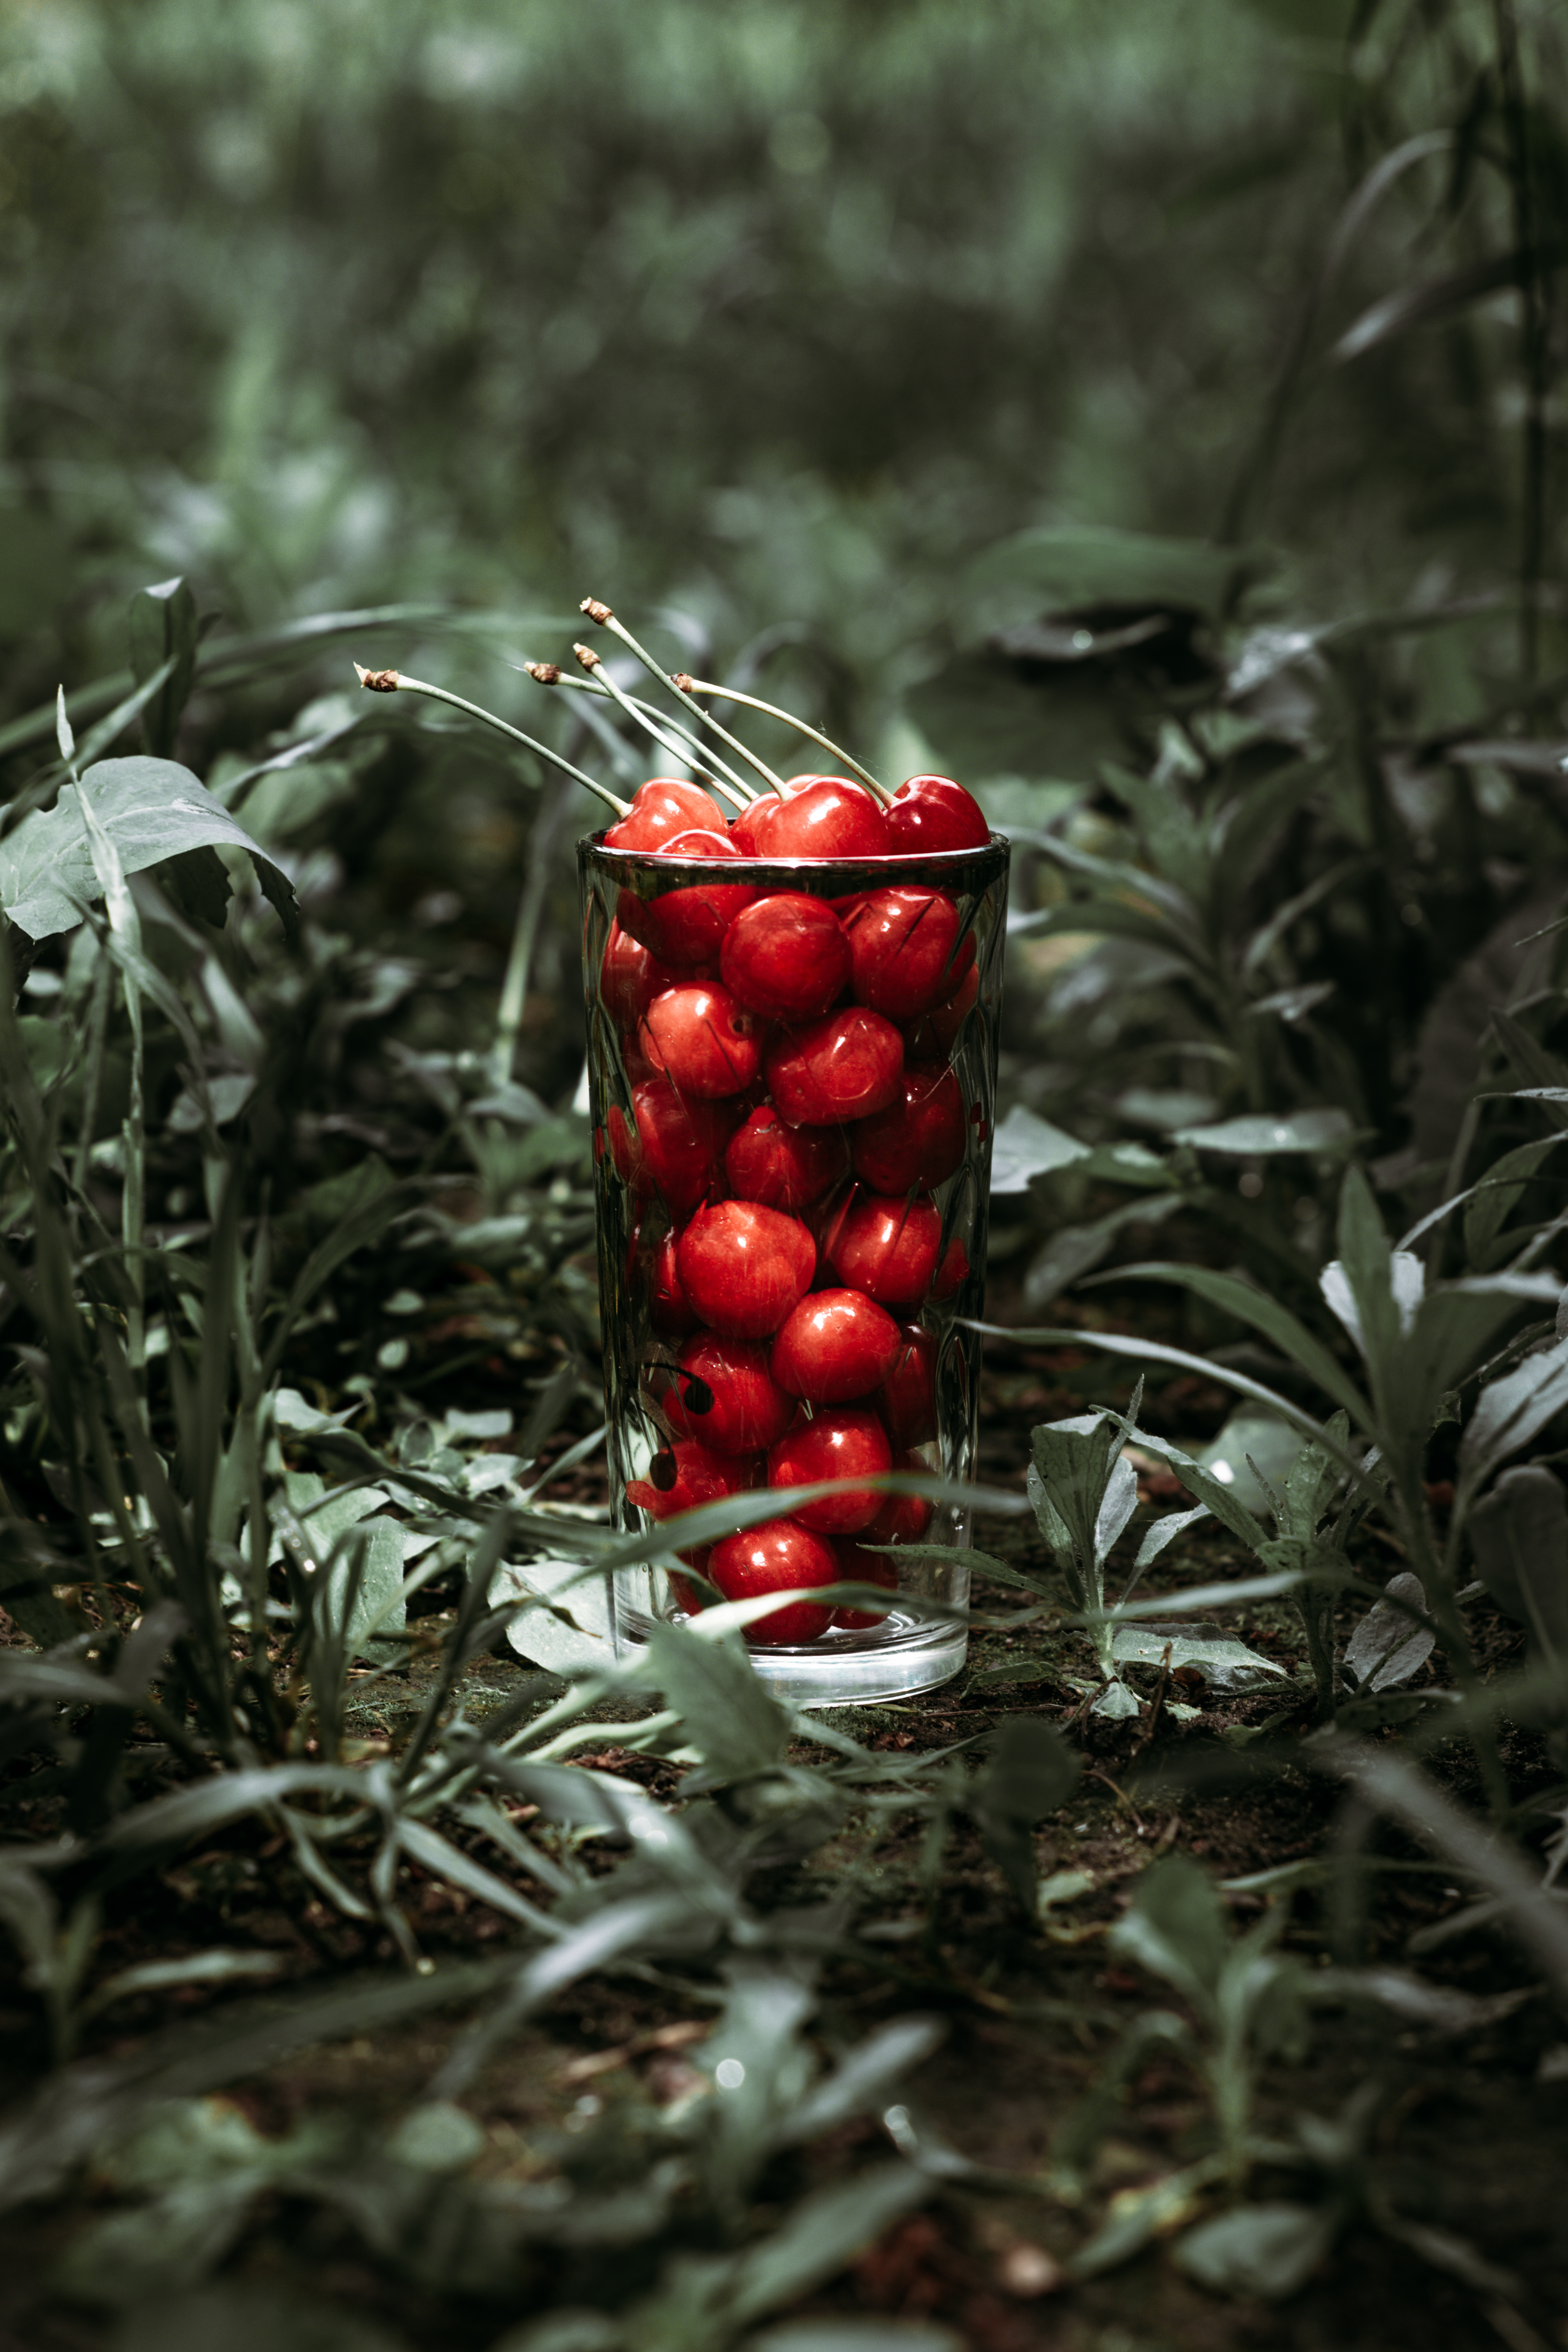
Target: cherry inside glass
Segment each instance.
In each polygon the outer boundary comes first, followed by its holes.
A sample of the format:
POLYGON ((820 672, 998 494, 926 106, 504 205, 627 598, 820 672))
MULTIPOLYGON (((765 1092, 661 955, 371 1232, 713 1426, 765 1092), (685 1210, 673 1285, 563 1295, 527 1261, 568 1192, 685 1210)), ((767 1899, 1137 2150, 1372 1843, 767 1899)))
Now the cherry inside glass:
POLYGON ((906 1544, 966 1545, 970 1531, 962 1505, 887 1496, 878 1475, 925 1470, 968 1481, 974 1464, 984 1275, 1009 845, 994 835, 984 847, 862 859, 691 857, 608 849, 598 835, 579 845, 612 1509, 617 1529, 647 1529, 694 1507, 826 1477, 834 1494, 616 1580, 616 1646, 635 1653, 657 1621, 776 1591, 784 1597, 746 1635, 759 1674, 806 1705, 861 1704, 932 1687, 963 1666, 967 1641, 962 1617, 921 1614, 922 1600, 964 1607, 968 1579, 950 1563, 899 1555, 906 1544), (787 1597, 835 1578, 887 1591, 887 1612, 787 1597))

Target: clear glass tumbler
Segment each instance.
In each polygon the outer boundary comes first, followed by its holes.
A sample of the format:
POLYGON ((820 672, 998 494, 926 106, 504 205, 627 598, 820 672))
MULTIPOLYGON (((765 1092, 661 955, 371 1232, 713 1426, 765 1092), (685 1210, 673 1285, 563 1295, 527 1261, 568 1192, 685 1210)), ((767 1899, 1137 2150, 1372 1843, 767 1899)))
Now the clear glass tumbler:
POLYGON ((887 1545, 968 1543, 964 1508, 854 1484, 893 1471, 972 1478, 976 1439, 983 1294, 1009 846, 995 835, 985 847, 906 858, 712 861, 607 849, 597 835, 579 846, 612 1510, 617 1528, 633 1532, 724 1496, 835 1478, 828 1499, 682 1556, 708 1585, 656 1565, 619 1572, 614 1608, 616 1649, 634 1653, 657 1619, 677 1620, 710 1600, 853 1580, 889 1591, 885 1611, 786 1601, 747 1632, 757 1672, 795 1701, 818 1706, 886 1699, 940 1685, 964 1663, 966 1625, 901 1604, 925 1599, 966 1605, 967 1575, 949 1563, 898 1557, 887 1545))

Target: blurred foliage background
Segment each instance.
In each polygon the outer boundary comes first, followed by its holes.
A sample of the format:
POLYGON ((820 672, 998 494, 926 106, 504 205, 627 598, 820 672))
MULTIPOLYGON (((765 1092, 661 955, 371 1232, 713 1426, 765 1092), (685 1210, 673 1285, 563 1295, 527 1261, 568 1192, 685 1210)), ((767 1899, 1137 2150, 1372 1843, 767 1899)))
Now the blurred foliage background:
MULTIPOLYGON (((1026 663, 981 643, 973 563, 999 541, 1037 526, 1103 525, 1244 550, 1190 677, 1218 677, 1250 628, 1479 607, 1473 621, 1392 643, 1368 688, 1383 732, 1483 724, 1505 681, 1552 663, 1553 604, 1522 635, 1509 582, 1552 575, 1557 560, 1548 299, 1568 203, 1553 90, 1562 9, 1469 0, 1133 0, 1111 12, 1078 0, 773 0, 716 11, 693 0, 601 0, 587 13, 537 0, 14 0, 0 18, 0 716, 123 667, 128 600, 149 581, 183 574, 217 636, 385 602, 442 611, 195 690, 178 751, 222 794, 267 751, 358 722, 322 754, 244 789, 246 822, 289 864, 314 916, 383 961, 364 985, 410 1050, 485 1050, 524 867, 548 864, 515 1072, 561 1107, 578 1069, 572 837, 595 821, 587 798, 550 803, 533 849, 538 771, 440 715, 354 705, 347 654, 437 677, 597 755, 504 661, 563 652, 579 594, 605 594, 649 625, 669 658, 750 670, 897 773, 931 761, 959 773, 1023 833, 1093 801, 1108 742, 1073 679, 1047 703, 1026 663), (395 976, 408 953, 441 987, 395 976)), ((1057 969, 1047 952, 1016 973, 1014 1071, 1050 1100, 1074 1054, 1023 1009, 1057 969)), ((360 1085, 342 1023, 322 1082, 360 1085)), ((1458 945, 1481 937, 1496 907, 1473 905, 1458 945)))

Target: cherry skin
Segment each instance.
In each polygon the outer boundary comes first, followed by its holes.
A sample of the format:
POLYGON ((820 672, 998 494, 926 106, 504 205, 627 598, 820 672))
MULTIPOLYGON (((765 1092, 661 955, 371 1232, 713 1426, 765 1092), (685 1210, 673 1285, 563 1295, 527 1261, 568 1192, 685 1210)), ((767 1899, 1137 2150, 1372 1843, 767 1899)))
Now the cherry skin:
POLYGON ((728 1338, 760 1339, 774 1333, 807 1289, 816 1268, 815 1238, 798 1219, 751 1202, 725 1201, 697 1211, 678 1243, 677 1262, 681 1285, 692 1307, 710 1328, 728 1338))
POLYGON ((885 1307, 909 1306, 925 1297, 937 1268, 941 1220, 930 1200, 896 1198, 861 1193, 853 1196, 831 1223, 824 1238, 824 1253, 842 1281, 885 1307))
POLYGON ((725 1148, 724 1167, 730 1188, 738 1198, 784 1211, 799 1211, 819 1198, 847 1170, 849 1157, 844 1137, 837 1128, 793 1128, 785 1124, 772 1105, 764 1104, 752 1110, 725 1148))
POLYGON ((876 1491, 848 1482, 886 1473, 891 1466, 891 1451, 885 1430, 875 1412, 862 1406, 835 1406, 798 1423, 771 1448, 768 1454, 768 1485, 778 1489, 830 1479, 839 1483, 833 1493, 796 1507, 795 1516, 803 1525, 826 1534, 848 1534, 866 1528, 879 1511, 882 1498, 876 1491))
POLYGON ((663 847, 670 836, 692 827, 722 828, 724 821, 716 803, 700 788, 688 780, 652 778, 638 788, 627 816, 608 828, 604 836, 605 846, 626 851, 647 851, 663 847))
POLYGON ((984 814, 971 793, 952 779, 922 774, 910 779, 896 791, 886 815, 889 849, 899 855, 986 847, 991 834, 984 814))
MULTIPOLYGON (((929 1496, 915 1495, 889 1495, 884 1497, 880 1508, 859 1539, 866 1544, 879 1543, 884 1544, 921 1540, 929 1530, 935 1508, 929 1496)), ((931 1465, 917 1454, 903 1451, 897 1455, 892 1465, 896 1472, 929 1475, 931 1465)))
POLYGON ((978 999, 980 984, 979 968, 972 963, 949 997, 928 1013, 909 1029, 907 1049, 910 1059, 927 1059, 937 1054, 949 1055, 964 1024, 978 999))
POLYGON ((662 964, 646 946, 614 922, 605 946, 600 967, 600 997, 606 1010, 621 1032, 633 1031, 655 995, 676 982, 677 972, 662 964))
POLYGON ((851 1135, 855 1172, 875 1192, 888 1195, 901 1194, 920 1186, 931 1190, 957 1171, 964 1157, 966 1129, 962 1093, 956 1076, 945 1066, 927 1064, 904 1068, 901 1100, 857 1124, 851 1135))
POLYGON ((900 1348, 875 1401, 894 1445, 909 1449, 935 1439, 938 1434, 935 1386, 936 1348, 935 1339, 920 1325, 910 1322, 900 1327, 900 1348))
MULTIPOLYGON (((891 1592, 898 1590, 899 1575, 896 1563, 882 1552, 868 1549, 853 1537, 840 1537, 833 1539, 840 1580, 873 1584, 891 1592)), ((835 1627, 846 1630, 869 1630, 886 1623, 886 1612, 847 1606, 834 1610, 831 1622, 835 1627)))
POLYGON ((760 898, 742 911, 724 936, 720 965, 725 986, 743 1007, 770 1018, 797 1020, 827 1013, 850 979, 850 944, 834 910, 823 900, 798 892, 780 891, 760 898))
MULTIPOLYGON (((714 1544, 706 1572, 727 1600, 738 1601, 766 1593, 828 1585, 839 1579, 837 1559, 831 1545, 796 1519, 776 1519, 714 1544)), ((786 1602, 746 1629, 749 1641, 765 1646, 807 1643, 817 1638, 830 1623, 831 1610, 817 1602, 786 1602)))
POLYGON ((611 1107, 608 1120, 611 1151, 622 1177, 639 1191, 655 1190, 677 1217, 687 1217, 714 1185, 730 1125, 724 1112, 711 1105, 689 1099, 662 1076, 636 1084, 632 1092, 634 1125, 630 1128, 616 1105, 611 1107))
POLYGON ((881 805, 861 786, 844 778, 813 777, 791 793, 765 824, 763 854, 772 859, 876 858, 888 854, 887 824, 881 805))
POLYGON ((762 1063, 762 1026, 752 1013, 742 1009, 726 989, 703 983, 669 987, 653 999, 644 1018, 639 1039, 649 1063, 686 1094, 705 1100, 720 1099, 742 1091, 754 1080, 762 1063))
POLYGON ((742 856, 755 857, 767 856, 767 836, 773 818, 783 807, 783 801, 776 793, 761 794, 733 819, 729 829, 731 842, 742 856))
POLYGON ((655 1244, 645 1243, 639 1235, 633 1237, 632 1265, 647 1288, 650 1326, 660 1337, 680 1339, 691 1331, 697 1320, 680 1286, 676 1260, 674 1232, 666 1232, 655 1244))
POLYGON ((813 1404, 841 1403, 866 1396, 884 1381, 902 1346, 897 1324, 883 1309, 854 1289, 827 1289, 806 1296, 786 1318, 774 1339, 770 1360, 773 1376, 783 1390, 813 1404))
POLYGON ((976 952, 972 933, 960 941, 960 916, 955 903, 942 893, 908 886, 866 893, 846 918, 853 961, 853 992, 858 1002, 899 1021, 914 1019, 950 997, 976 952))
POLYGON ((648 1479, 628 1481, 626 1491, 628 1499, 660 1522, 741 1490, 744 1483, 741 1464, 721 1458, 699 1441, 682 1440, 655 1457, 648 1479))
MULTIPOLYGON (((616 917, 618 923, 667 964, 683 967, 704 963, 718 954, 727 927, 756 894, 749 886, 713 880, 645 898, 625 887, 617 894, 616 917)), ((740 855, 723 830, 697 828, 671 835, 648 854, 694 861, 738 862, 740 855)))
POLYGON ((939 1300, 944 1300, 952 1296, 968 1277, 971 1270, 966 1250, 963 1240, 955 1234, 949 1242, 932 1283, 931 1295, 939 1300))
POLYGON ((854 1005, 774 1037, 764 1056, 766 1082, 779 1112, 794 1126, 824 1126, 859 1118, 886 1108, 898 1098, 903 1065, 903 1038, 891 1023, 874 1011, 854 1005))
POLYGON ((772 1376, 765 1344, 722 1337, 711 1331, 699 1331, 679 1349, 677 1372, 661 1402, 666 1417, 677 1431, 700 1439, 715 1455, 750 1455, 764 1452, 783 1435, 795 1416, 795 1401, 772 1376))

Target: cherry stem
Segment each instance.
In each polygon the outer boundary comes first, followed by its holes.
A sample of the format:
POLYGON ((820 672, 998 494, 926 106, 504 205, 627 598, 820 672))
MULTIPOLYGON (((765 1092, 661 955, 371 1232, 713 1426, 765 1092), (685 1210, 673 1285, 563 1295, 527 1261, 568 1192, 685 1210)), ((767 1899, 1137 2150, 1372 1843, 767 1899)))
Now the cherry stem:
POLYGON ((697 766, 701 780, 717 790, 724 790, 704 760, 693 761, 688 749, 658 719, 642 715, 637 703, 610 677, 600 656, 591 648, 578 644, 573 647, 575 657, 595 678, 601 678, 609 698, 646 730, 649 736, 674 759, 697 766))
POLYGON ((450 705, 529 749, 543 761, 563 772, 608 804, 621 819, 630 814, 629 804, 557 752, 480 707, 441 688, 392 669, 369 670, 357 663, 353 664, 363 688, 374 692, 410 692, 450 705))
POLYGON ((577 678, 562 672, 558 665, 524 661, 520 667, 540 685, 563 688, 595 698, 616 702, 634 715, 638 724, 667 751, 675 751, 661 729, 668 728, 685 744, 691 763, 698 766, 713 789, 740 811, 758 796, 753 788, 700 744, 694 733, 675 720, 667 719, 641 701, 600 681, 597 675, 577 678))
POLYGON ((596 599, 584 599, 580 609, 619 638, 651 674, 692 712, 698 720, 761 775, 770 793, 784 797, 783 782, 772 769, 728 730, 669 673, 666 672, 616 617, 611 608, 596 599))
POLYGON ((689 681, 692 693, 710 695, 745 706, 787 725, 817 745, 858 777, 879 803, 890 805, 892 797, 884 786, 853 756, 791 712, 746 693, 710 682, 692 679, 689 681))

